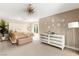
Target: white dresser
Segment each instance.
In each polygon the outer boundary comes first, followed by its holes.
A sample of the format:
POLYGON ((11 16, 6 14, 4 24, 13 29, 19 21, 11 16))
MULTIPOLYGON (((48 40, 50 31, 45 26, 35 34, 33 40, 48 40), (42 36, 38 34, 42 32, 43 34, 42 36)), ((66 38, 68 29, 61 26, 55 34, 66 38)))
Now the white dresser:
POLYGON ((65 46, 65 36, 64 35, 60 35, 47 33, 42 33, 41 35, 40 33, 40 38, 41 42, 49 44, 60 48, 63 50, 65 46))

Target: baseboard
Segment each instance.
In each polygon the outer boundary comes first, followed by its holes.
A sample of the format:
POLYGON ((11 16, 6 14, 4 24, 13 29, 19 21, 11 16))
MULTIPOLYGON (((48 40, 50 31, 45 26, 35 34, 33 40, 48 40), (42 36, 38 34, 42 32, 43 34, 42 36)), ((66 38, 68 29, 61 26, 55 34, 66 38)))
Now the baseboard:
POLYGON ((71 47, 73 46, 67 46, 67 45, 64 47, 68 48, 78 51, 79 51, 79 48, 71 47))

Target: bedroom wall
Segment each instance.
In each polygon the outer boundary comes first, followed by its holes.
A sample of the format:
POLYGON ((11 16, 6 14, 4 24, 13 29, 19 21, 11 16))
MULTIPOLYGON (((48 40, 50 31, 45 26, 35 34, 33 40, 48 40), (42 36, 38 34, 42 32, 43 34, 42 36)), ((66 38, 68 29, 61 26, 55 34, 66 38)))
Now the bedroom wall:
POLYGON ((75 21, 79 21, 79 8, 77 9, 76 9, 65 12, 54 15, 53 15, 46 17, 40 19, 39 22, 39 31, 40 33, 47 32, 50 30, 52 32, 54 32, 58 34, 62 34, 65 35, 65 42, 67 47, 72 48, 78 50, 79 50, 79 29, 75 29, 73 32, 73 29, 69 29, 68 27, 68 23, 71 22, 75 21), (74 35, 75 39, 73 37, 74 35), (50 29, 49 30, 49 28, 50 28, 50 29))

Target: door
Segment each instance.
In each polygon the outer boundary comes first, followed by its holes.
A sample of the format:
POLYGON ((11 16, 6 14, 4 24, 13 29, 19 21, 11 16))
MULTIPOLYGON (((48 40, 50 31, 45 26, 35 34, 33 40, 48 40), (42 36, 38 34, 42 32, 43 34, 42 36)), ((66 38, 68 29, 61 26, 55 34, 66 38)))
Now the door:
POLYGON ((38 23, 33 23, 32 26, 32 32, 34 35, 33 39, 35 40, 39 39, 39 28, 38 23))

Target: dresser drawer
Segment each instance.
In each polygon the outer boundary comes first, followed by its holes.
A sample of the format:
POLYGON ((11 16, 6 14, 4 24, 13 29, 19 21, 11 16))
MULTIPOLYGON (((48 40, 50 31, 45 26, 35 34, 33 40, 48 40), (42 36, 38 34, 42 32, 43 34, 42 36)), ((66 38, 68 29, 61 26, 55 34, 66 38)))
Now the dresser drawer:
POLYGON ((63 39, 51 38, 50 37, 50 41, 52 41, 63 42, 63 39))

